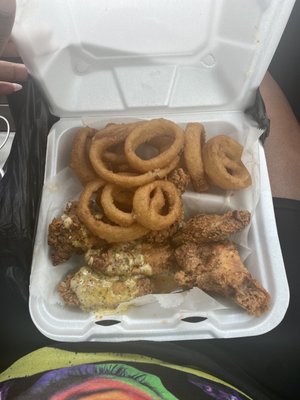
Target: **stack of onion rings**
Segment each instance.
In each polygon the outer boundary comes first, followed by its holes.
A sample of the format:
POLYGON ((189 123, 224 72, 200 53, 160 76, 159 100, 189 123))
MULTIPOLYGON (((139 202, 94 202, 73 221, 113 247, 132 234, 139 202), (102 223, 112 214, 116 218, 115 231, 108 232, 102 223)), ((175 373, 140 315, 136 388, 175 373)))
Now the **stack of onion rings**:
POLYGON ((153 119, 155 120, 148 121, 135 127, 126 138, 124 147, 126 156, 130 165, 139 171, 144 172, 152 171, 160 168, 164 168, 168 165, 177 157, 184 145, 184 134, 182 129, 176 124, 171 121, 163 119, 153 119), (148 160, 141 159, 136 153, 137 148, 143 143, 149 142, 154 138, 161 137, 159 136, 172 138, 173 140, 169 147, 165 149, 158 155, 148 160))
POLYGON ((135 187, 140 186, 153 181, 157 179, 165 178, 164 177, 175 168, 179 161, 179 157, 176 157, 170 164, 163 168, 157 169, 143 173, 144 174, 123 173, 115 172, 107 166, 102 157, 106 150, 112 145, 117 143, 123 139, 117 136, 112 136, 110 137, 105 137, 100 140, 95 140, 92 144, 90 150, 90 159, 95 170, 98 175, 103 179, 108 182, 116 184, 123 187, 135 187))
POLYGON ((181 161, 181 152, 183 151, 184 168, 190 177, 193 188, 196 192, 208 191, 210 184, 226 190, 240 189, 251 185, 251 176, 241 160, 243 148, 238 142, 224 135, 217 136, 205 143, 205 135, 203 125, 199 123, 188 123, 185 132, 174 122, 164 119, 152 119, 154 120, 120 124, 110 123, 98 131, 87 127, 80 130, 74 140, 71 155, 71 166, 82 184, 100 178, 106 182, 126 188, 137 188, 157 180, 163 179, 178 167, 181 161), (156 150, 147 158, 142 158, 139 153, 139 148, 144 145, 156 150))
POLYGON ((97 236, 109 242, 120 242, 138 239, 152 231, 164 231, 182 219, 183 211, 181 182, 185 190, 187 182, 191 181, 193 187, 196 192, 208 191, 209 184, 227 190, 244 188, 251 184, 251 176, 241 160, 243 148, 238 142, 224 135, 217 136, 205 142, 205 134, 203 125, 199 123, 188 123, 184 132, 180 126, 166 119, 155 119, 148 121, 141 121, 125 124, 109 124, 98 131, 91 128, 82 128, 74 140, 71 157, 71 166, 84 186, 79 203, 79 219, 97 236), (94 216, 90 203, 94 193, 104 219, 94 216), (177 171, 179 164, 183 166, 183 174, 179 174, 175 180, 171 178, 173 173, 177 171))
POLYGON ((165 180, 159 180, 138 188, 133 195, 132 200, 132 209, 130 212, 124 211, 115 204, 115 196, 124 189, 112 184, 106 184, 101 180, 97 180, 88 183, 81 194, 78 207, 78 215, 81 220, 93 234, 105 240, 110 243, 115 242, 121 242, 135 240, 147 234, 149 230, 161 230, 170 226, 182 216, 182 204, 180 195, 174 184, 165 180), (102 190, 100 197, 100 203, 107 222, 104 222, 104 218, 96 218, 92 211, 91 202, 93 194, 99 195, 99 190, 102 190))
POLYGON ((99 237, 105 240, 109 243, 130 241, 138 239, 145 235, 148 231, 148 229, 138 223, 134 223, 126 227, 118 225, 114 225, 105 222, 100 219, 96 219, 91 210, 90 203, 93 195, 97 193, 99 189, 103 188, 104 184, 102 180, 96 180, 88 183, 82 192, 79 200, 78 211, 78 215, 80 219, 94 235, 99 237))
POLYGON ((137 187, 151 182, 157 179, 162 179, 176 167, 180 159, 179 155, 183 147, 184 141, 184 135, 182 129, 177 125, 170 121, 161 119, 128 124, 109 125, 95 135, 90 147, 89 156, 92 165, 98 176, 108 182, 116 184, 123 187, 137 187), (148 160, 141 159, 136 153, 137 148, 144 142, 151 141, 151 139, 160 137, 164 138, 164 144, 158 149, 162 152, 148 160), (123 165, 123 170, 115 171, 112 165, 117 162, 123 165), (114 148, 122 149, 123 145, 123 152, 120 154, 112 154, 110 150, 114 148), (166 138, 172 137, 173 141, 170 147, 166 149, 166 138), (124 172, 124 166, 127 161, 129 174, 119 172, 124 172))

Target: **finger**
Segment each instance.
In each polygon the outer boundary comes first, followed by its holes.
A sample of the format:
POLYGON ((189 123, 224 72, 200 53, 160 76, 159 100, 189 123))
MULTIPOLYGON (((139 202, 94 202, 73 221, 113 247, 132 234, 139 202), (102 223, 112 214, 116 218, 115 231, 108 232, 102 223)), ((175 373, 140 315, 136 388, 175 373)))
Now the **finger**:
POLYGON ((28 73, 26 67, 22 64, 15 63, 4 61, 0 61, 0 79, 1 81, 14 82, 21 82, 26 80, 28 76, 28 73))
POLYGON ((1 55, 8 41, 13 25, 15 16, 16 2, 15 0, 0 0, 0 53, 1 55))
POLYGON ((18 91, 22 89, 22 85, 15 83, 5 82, 1 82, 0 80, 0 96, 5 96, 13 93, 18 91))

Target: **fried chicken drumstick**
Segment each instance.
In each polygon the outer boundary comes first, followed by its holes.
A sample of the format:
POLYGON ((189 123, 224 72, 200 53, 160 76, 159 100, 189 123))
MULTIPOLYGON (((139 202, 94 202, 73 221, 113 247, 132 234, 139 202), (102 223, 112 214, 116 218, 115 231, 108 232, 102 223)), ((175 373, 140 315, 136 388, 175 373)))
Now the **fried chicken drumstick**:
POLYGON ((222 215, 214 214, 199 214, 189 219, 184 227, 177 232, 173 238, 173 242, 178 245, 186 242, 201 243, 218 242, 226 239, 231 235, 245 228, 249 223, 251 214, 247 211, 236 211, 229 211, 222 215))
POLYGON ((233 242, 228 241, 220 243, 214 243, 202 245, 198 245, 190 242, 182 245, 175 250, 175 256, 178 264, 181 270, 175 274, 175 279, 180 286, 184 288, 191 288, 195 286, 205 291, 212 293, 220 294, 231 298, 251 315, 259 316, 267 310, 270 302, 270 296, 266 290, 261 286, 257 280, 253 278, 241 260, 236 246, 233 242))

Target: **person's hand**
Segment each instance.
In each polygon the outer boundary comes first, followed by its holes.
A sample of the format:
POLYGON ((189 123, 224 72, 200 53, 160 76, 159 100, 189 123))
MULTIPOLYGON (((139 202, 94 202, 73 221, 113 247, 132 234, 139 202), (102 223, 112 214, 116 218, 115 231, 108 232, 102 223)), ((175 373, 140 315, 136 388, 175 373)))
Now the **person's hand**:
MULTIPOLYGON (((13 45, 13 43, 9 40, 15 17, 16 1, 14 0, 0 0, 0 56, 13 57, 18 55, 13 45)), ((27 70, 24 65, 7 61, 0 61, 0 95, 8 95, 21 89, 22 87, 20 83, 27 79, 27 70)))

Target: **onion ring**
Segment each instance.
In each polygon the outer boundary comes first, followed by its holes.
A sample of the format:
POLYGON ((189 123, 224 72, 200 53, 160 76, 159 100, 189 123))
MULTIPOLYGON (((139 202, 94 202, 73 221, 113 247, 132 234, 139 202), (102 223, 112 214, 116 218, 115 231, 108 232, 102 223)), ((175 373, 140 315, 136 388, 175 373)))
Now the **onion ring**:
MULTIPOLYGON (((124 188, 119 186, 114 185, 115 187, 113 195, 114 197, 114 202, 117 207, 121 210, 125 212, 131 212, 132 210, 132 206, 134 191, 128 188, 124 188)), ((99 207, 103 208, 101 202, 101 198, 102 192, 103 191, 99 190, 96 196, 95 200, 99 207)))
POLYGON ((94 140, 103 139, 101 138, 106 137, 117 134, 117 135, 122 134, 128 134, 131 130, 144 122, 145 121, 136 121, 138 122, 128 123, 109 123, 103 128, 97 131, 94 137, 94 140))
POLYGON ((173 138, 167 135, 161 135, 155 137, 149 141, 149 144, 161 152, 162 152, 168 149, 172 143, 173 142, 173 138))
POLYGON ((166 203, 164 194, 161 188, 157 186, 156 187, 153 192, 153 194, 149 201, 149 207, 151 210, 152 208, 154 212, 158 213, 162 210, 166 203))
POLYGON ((103 160, 108 163, 115 165, 125 164, 127 163, 127 159, 124 153, 124 143, 119 143, 116 145, 114 145, 105 152, 103 156, 103 160))
POLYGON ((136 220, 141 224, 151 230, 155 230, 156 231, 164 229, 170 226, 181 216, 182 208, 182 201, 176 186, 171 182, 164 180, 158 180, 138 188, 135 193, 133 199, 133 211, 134 211, 136 220), (158 201, 152 199, 151 194, 158 189, 162 190, 165 200, 163 207, 160 206, 158 201), (166 213, 162 213, 166 205, 167 211, 166 213), (153 200, 153 204, 151 204, 151 200, 153 200))
POLYGON ((140 172, 147 172, 159 168, 163 168, 174 160, 174 159, 180 152, 184 144, 184 134, 182 129, 178 125, 171 121, 164 119, 152 119, 154 120, 147 121, 137 126, 130 132, 125 141, 125 154, 130 165, 140 172), (137 148, 143 143, 147 143, 157 136, 172 137, 173 141, 168 148, 163 151, 158 155, 148 160, 144 160, 137 155, 136 152, 137 148))
POLYGON ((98 175, 106 181, 124 187, 135 187, 144 185, 157 179, 160 179, 164 177, 177 166, 180 157, 175 157, 166 167, 149 171, 143 174, 138 174, 134 175, 131 173, 118 173, 110 170, 103 160, 103 155, 108 147, 114 144, 121 142, 127 136, 127 132, 124 132, 119 135, 114 135, 95 140, 92 141, 89 154, 92 165, 98 175))
POLYGON ((118 199, 120 193, 124 201, 124 188, 119 187, 113 184, 106 184, 103 188, 100 201, 104 212, 107 217, 113 222, 121 226, 127 227, 133 224, 136 221, 132 212, 126 212, 118 208, 115 203, 118 199))
POLYGON ((123 227, 109 224, 95 218, 92 213, 89 205, 92 195, 104 186, 104 182, 100 180, 92 181, 87 184, 82 192, 79 200, 78 209, 78 217, 87 227, 93 234, 105 240, 110 243, 116 243, 129 241, 138 239, 145 235, 149 230, 143 226, 137 223, 135 223, 128 227, 123 227))
POLYGON ((132 205, 134 193, 135 192, 128 188, 125 188, 116 186, 116 191, 114 192, 115 196, 115 200, 118 205, 119 205, 124 209, 132 209, 132 205))
POLYGON ((120 124, 110 123, 96 133, 93 140, 98 140, 104 137, 108 137, 112 135, 123 135, 123 141, 121 141, 116 144, 114 144, 107 149, 103 155, 103 161, 110 164, 115 165, 123 164, 127 163, 127 159, 124 152, 124 141, 126 137, 126 132, 129 133, 129 124, 120 124))
POLYGON ((97 131, 89 127, 85 127, 80 129, 76 135, 72 145, 70 166, 73 170, 81 183, 84 185, 90 181, 99 178, 93 168, 88 156, 91 140, 97 131))
POLYGON ((190 176, 193 187, 196 192, 203 192, 208 190, 209 186, 205 176, 205 172, 202 157, 202 152, 203 146, 205 142, 205 134, 203 125, 199 123, 188 123, 186 127, 185 134, 185 139, 184 150, 183 155, 186 168, 190 176))
POLYGON ((243 149, 242 145, 230 137, 223 135, 219 135, 208 140, 204 146, 203 151, 203 156, 205 171, 209 178, 210 183, 223 189, 227 190, 244 188, 250 186, 252 182, 251 177, 247 169, 241 160, 243 149))
MULTIPOLYGON (((100 203, 105 215, 113 222, 121 226, 128 226, 132 225, 135 221, 135 215, 132 210, 133 210, 133 201, 134 193, 129 189, 124 188, 117 186, 113 184, 106 184, 103 189, 101 195, 100 199, 100 203), (130 208, 130 211, 125 211, 121 208, 130 208)), ((150 208, 159 213, 165 204, 165 198, 163 192, 160 187, 156 187, 153 192, 153 195, 150 200, 150 208)))

